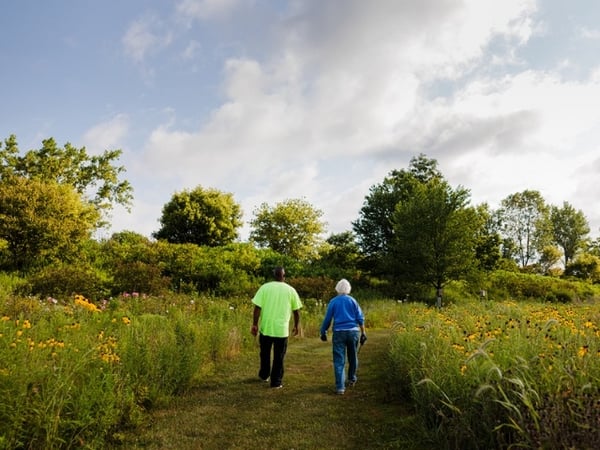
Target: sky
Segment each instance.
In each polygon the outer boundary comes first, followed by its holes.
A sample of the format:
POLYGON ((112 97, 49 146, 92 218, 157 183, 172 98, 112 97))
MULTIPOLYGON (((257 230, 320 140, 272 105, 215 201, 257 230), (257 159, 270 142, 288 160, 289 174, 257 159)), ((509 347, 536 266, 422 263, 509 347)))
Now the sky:
POLYGON ((592 0, 96 0, 23 0, 3 2, 0 17, 0 140, 16 135, 21 152, 41 148, 44 138, 85 148, 91 156, 113 148, 123 152, 117 164, 125 166, 123 177, 132 183, 134 199, 130 211, 118 206, 112 213, 112 226, 98 233, 101 238, 125 229, 149 236, 159 229, 163 206, 178 192, 203 187, 231 193, 244 212, 240 239, 246 241, 254 210, 264 202, 271 206, 288 199, 303 199, 322 211, 328 234, 351 230, 370 188, 381 183, 392 170, 408 169, 411 159, 421 154, 438 162, 438 167, 451 186, 469 188, 471 205, 486 203, 495 210, 507 196, 526 190, 538 190, 549 205, 562 206, 566 201, 587 216, 593 238, 600 233, 600 2, 592 0))

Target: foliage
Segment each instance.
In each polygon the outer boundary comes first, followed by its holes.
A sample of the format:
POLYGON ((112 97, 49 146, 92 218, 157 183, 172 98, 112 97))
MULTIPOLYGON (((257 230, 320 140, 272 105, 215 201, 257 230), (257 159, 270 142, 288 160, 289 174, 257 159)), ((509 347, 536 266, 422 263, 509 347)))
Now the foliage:
POLYGON ((80 264, 58 264, 45 267, 27 277, 28 284, 27 287, 28 292, 44 298, 52 297, 61 298, 65 298, 69 297, 75 293, 79 293, 89 298, 93 298, 100 299, 108 297, 109 291, 109 282, 103 273, 91 267, 80 264))
POLYGON ((153 234, 155 238, 165 240, 171 243, 191 243, 213 247, 225 245, 234 241, 238 236, 237 230, 242 224, 241 220, 242 212, 240 205, 235 202, 232 194, 222 192, 216 189, 204 189, 201 185, 190 191, 186 190, 174 194, 169 202, 164 205, 160 220, 161 228, 153 234))
POLYGON ((250 308, 231 309, 227 302, 173 297, 154 299, 137 296, 124 296, 118 301, 98 305, 78 294, 63 302, 37 301, 37 308, 30 307, 31 298, 11 299, 12 304, 0 302, 0 369, 0 394, 4 400, 0 406, 0 448, 104 448, 108 442, 118 442, 120 433, 127 427, 139 425, 144 418, 144 411, 161 404, 197 383, 216 363, 234 357, 250 344, 241 337, 251 313, 250 308), (14 302, 27 303, 27 308, 14 302), (18 315, 6 315, 19 311, 18 315))
POLYGON ((505 257, 515 258, 521 267, 525 267, 531 263, 536 262, 540 250, 550 242, 549 217, 549 210, 541 194, 537 191, 527 190, 513 194, 502 200, 501 207, 496 213, 500 232, 504 240, 505 257))
POLYGON ((439 291, 448 281, 463 278, 475 265, 476 234, 481 225, 475 210, 467 206, 470 192, 462 188, 452 189, 444 180, 434 179, 428 182, 415 186, 410 198, 398 203, 392 219, 395 231, 395 237, 392 244, 393 270, 396 276, 410 281, 429 285, 439 291))
POLYGON ((541 301, 558 302, 578 302, 595 300, 600 298, 600 288, 585 282, 523 273, 499 270, 490 274, 488 278, 488 299, 493 300, 527 300, 536 299, 541 301))
POLYGON ((575 260, 569 263, 566 267, 564 273, 566 277, 573 277, 585 281, 596 284, 600 283, 600 257, 596 255, 588 253, 582 253, 577 256, 575 260))
POLYGON ((266 203, 261 204, 254 212, 254 218, 250 223, 252 229, 250 233, 250 241, 262 248, 270 248, 276 252, 303 261, 308 261, 318 256, 318 248, 321 241, 320 235, 325 231, 325 225, 320 219, 324 212, 314 208, 310 203, 302 199, 289 199, 270 206, 266 203))
POLYGON ((128 181, 119 179, 119 175, 125 171, 124 167, 114 165, 123 152, 120 150, 106 150, 101 155, 89 156, 85 148, 77 148, 67 143, 61 149, 52 138, 43 140, 41 149, 27 151, 24 155, 20 155, 16 137, 12 134, 4 143, 4 148, 0 145, 0 180, 5 180, 12 177, 25 178, 43 183, 57 184, 63 186, 70 186, 82 197, 82 201, 88 201, 99 211, 109 211, 115 203, 128 206, 132 198, 132 188, 128 181))
POLYGON ((5 243, 5 268, 22 271, 37 266, 42 266, 59 260, 68 261, 75 256, 82 242, 88 239, 97 222, 98 215, 93 206, 82 201, 80 196, 70 185, 21 177, 5 176, 0 183, 0 237, 5 243))
POLYGON ((476 211, 478 218, 482 225, 476 229, 475 234, 476 243, 475 246, 475 251, 477 267, 482 271, 489 272, 498 268, 501 260, 501 238, 494 226, 494 216, 486 203, 476 206, 476 211))
POLYGON ((581 210, 576 211, 574 207, 567 202, 564 202, 562 207, 552 206, 550 210, 550 217, 554 242, 562 249, 564 257, 564 266, 568 266, 580 249, 584 248, 590 229, 584 214, 581 210))
POLYGON ((313 276, 326 276, 334 279, 349 278, 358 278, 361 272, 362 258, 359 247, 355 241, 355 237, 352 232, 348 231, 336 234, 331 234, 319 249, 319 257, 314 261, 309 264, 308 268, 313 276))
POLYGON ((260 282, 259 274, 261 261, 260 252, 251 245, 246 243, 234 243, 224 247, 217 248, 187 244, 169 244, 167 249, 169 255, 164 264, 164 274, 178 284, 174 288, 180 291, 197 292, 204 292, 216 295, 246 295, 255 290, 260 282))
POLYGON ((326 302, 334 296, 335 296, 335 288, 336 280, 323 276, 317 277, 296 277, 288 279, 289 284, 294 287, 302 299, 314 299, 320 302, 326 302))
POLYGON ((597 304, 579 305, 544 305, 540 303, 471 303, 436 310, 417 305, 403 306, 391 345, 388 359, 389 395, 413 403, 423 423, 438 440, 438 448, 460 448, 464 449, 521 447, 534 448, 594 448, 600 435, 597 405, 598 391, 597 384, 600 373, 598 340, 600 312, 597 304))
POLYGON ((393 239, 395 232, 393 225, 390 220, 399 202, 406 200, 411 196, 413 190, 418 184, 425 183, 435 179, 442 180, 443 176, 437 167, 438 163, 435 159, 430 159, 420 153, 417 157, 411 158, 408 169, 393 170, 384 179, 382 183, 372 186, 364 201, 357 220, 352 223, 353 229, 358 239, 358 244, 364 254, 377 260, 387 255, 389 246, 393 239))

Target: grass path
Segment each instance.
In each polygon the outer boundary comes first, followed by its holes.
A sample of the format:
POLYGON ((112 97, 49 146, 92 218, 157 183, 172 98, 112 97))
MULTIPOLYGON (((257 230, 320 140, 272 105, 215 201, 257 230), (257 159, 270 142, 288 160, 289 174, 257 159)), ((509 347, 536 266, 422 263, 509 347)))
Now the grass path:
POLYGON ((287 355, 283 389, 274 390, 257 378, 258 362, 258 347, 255 354, 243 355, 227 363, 208 378, 202 386, 175 400, 168 406, 154 412, 148 426, 127 437, 122 448, 135 449, 296 449, 383 449, 390 448, 411 449, 426 448, 415 443, 415 418, 401 405, 385 401, 383 388, 379 379, 389 331, 372 329, 368 334, 368 340, 359 354, 358 383, 343 396, 335 395, 330 342, 324 343, 317 338, 290 338, 287 355))

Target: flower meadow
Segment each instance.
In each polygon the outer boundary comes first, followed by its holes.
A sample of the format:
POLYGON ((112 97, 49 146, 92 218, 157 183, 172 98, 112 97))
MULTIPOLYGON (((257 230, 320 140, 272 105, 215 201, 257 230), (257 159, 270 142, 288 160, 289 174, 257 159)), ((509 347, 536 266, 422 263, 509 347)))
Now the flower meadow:
MULTIPOLYGON (((131 293, 95 302, 78 294, 66 299, 40 299, 9 296, 0 299, 0 428, 0 449, 35 448, 95 448, 118 447, 126 433, 146 423, 150 411, 202 384, 220 363, 230 361, 245 352, 256 352, 256 344, 248 332, 253 310, 249 299, 227 299, 174 294, 154 296, 131 293)), ((384 300, 361 300, 368 329, 388 329, 390 336, 386 359, 375 369, 381 373, 381 398, 407 405, 435 448, 461 449, 516 448, 595 448, 600 438, 600 305, 592 302, 562 303, 473 300, 457 301, 440 309, 425 304, 384 300)), ((303 339, 317 339, 325 305, 306 298, 301 321, 303 339)))
POLYGON ((12 298, 2 305, 0 325, 0 449, 31 448, 102 448, 108 443, 118 444, 122 430, 143 424, 147 411, 174 396, 182 393, 213 368, 216 362, 234 357, 246 346, 241 334, 246 331, 250 311, 241 311, 223 301, 180 297, 156 298, 128 294, 97 304, 80 295, 63 302, 50 298, 44 301, 12 298))
POLYGON ((511 302, 498 303, 483 301, 460 306, 452 305, 439 310, 415 304, 403 305, 396 321, 389 351, 388 395, 411 402, 427 430, 446 448, 476 449, 483 448, 560 448, 587 449, 596 448, 600 438, 600 304, 563 304, 528 302, 519 303, 511 302))

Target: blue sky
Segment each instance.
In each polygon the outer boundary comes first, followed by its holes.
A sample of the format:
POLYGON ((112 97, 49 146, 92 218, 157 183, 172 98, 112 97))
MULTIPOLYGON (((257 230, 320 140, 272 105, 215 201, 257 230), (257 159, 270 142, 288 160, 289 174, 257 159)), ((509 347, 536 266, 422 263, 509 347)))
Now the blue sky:
POLYGON ((438 161, 440 170, 452 185, 469 188, 473 205, 485 202, 495 209, 506 196, 528 189, 539 190, 549 204, 568 202, 585 213, 595 237, 600 230, 600 2, 578 0, 318 0, 187 0, 157 1, 26 0, 3 3, 0 19, 1 90, 0 139, 16 134, 21 150, 39 148, 44 138, 86 147, 91 154, 119 147, 135 197, 131 212, 116 208, 107 237, 112 231, 131 230, 150 236, 158 227, 162 208, 175 192, 202 186, 232 193, 243 209, 246 224, 257 205, 301 197, 323 211, 329 234, 349 230, 371 186, 381 182, 390 171, 407 167, 411 158, 421 153, 438 161))

